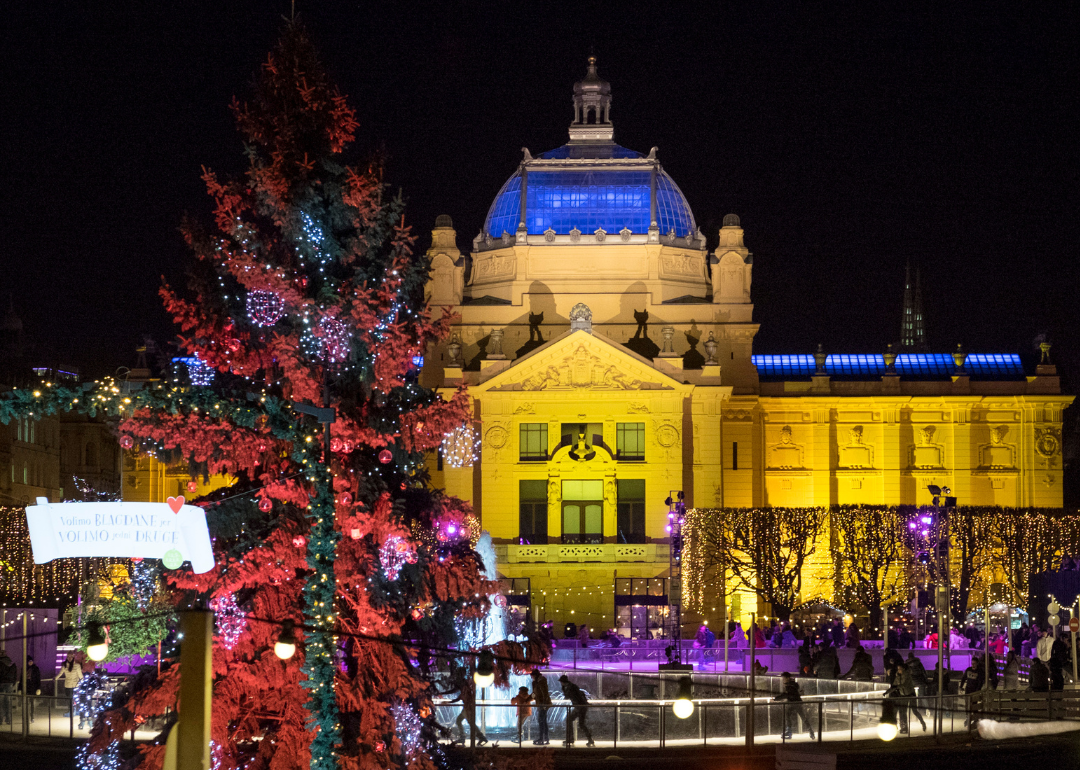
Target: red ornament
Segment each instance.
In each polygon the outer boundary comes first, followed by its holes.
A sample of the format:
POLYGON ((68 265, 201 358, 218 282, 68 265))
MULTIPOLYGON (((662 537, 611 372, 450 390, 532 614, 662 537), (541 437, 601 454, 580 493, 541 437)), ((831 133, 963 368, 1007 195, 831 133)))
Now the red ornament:
POLYGON ((228 346, 231 351, 236 352, 240 350, 241 346, 241 340, 234 338, 228 341, 228 346))
POLYGON ((389 449, 384 449, 379 452, 378 458, 381 464, 387 464, 391 462, 392 458, 392 454, 389 449))
POLYGON ((193 493, 197 491, 198 485, 197 481, 191 480, 187 483, 186 487, 188 491, 193 493))
POLYGON ((352 495, 348 492, 342 492, 339 498, 339 503, 343 505, 348 505, 352 503, 352 495))
POLYGON ((399 540, 395 545, 395 550, 399 553, 403 553, 408 550, 408 546, 407 542, 403 540, 399 540))
POLYGON ((299 281, 301 288, 306 288, 308 284, 308 278, 305 276, 301 276, 299 280, 299 281))
POLYGON ((414 620, 418 621, 424 617, 424 613, 422 609, 418 608, 414 608, 411 612, 411 616, 414 620))
POLYGON ((406 554, 405 559, 407 563, 412 564, 416 564, 418 561, 418 556, 415 551, 411 551, 406 554))
POLYGON ((337 453, 342 451, 343 447, 343 443, 340 439, 336 438, 332 438, 330 444, 331 451, 337 453))
POLYGON ((421 718, 426 718, 430 717, 431 713, 431 708, 425 705, 420 708, 419 713, 421 718))
POLYGON ((361 530, 358 528, 352 528, 350 531, 350 535, 353 540, 361 538, 361 530))
POLYGON ((259 510, 265 513, 272 511, 273 504, 271 499, 264 497, 260 499, 258 504, 259 510))
POLYGON ((300 548, 304 547, 307 541, 305 537, 298 535, 292 539, 292 542, 295 547, 300 548))
POLYGON ((501 609, 505 609, 508 603, 507 598, 503 595, 500 594, 495 596, 493 601, 496 606, 501 609))
POLYGON ((257 451, 261 453, 268 451, 268 445, 264 442, 259 442, 257 445, 257 451))
POLYGON ((119 442, 122 448, 126 449, 130 449, 133 447, 134 443, 133 439, 129 436, 122 436, 119 442))
POLYGON ((381 741, 377 741, 375 744, 375 751, 381 753, 385 751, 386 746, 385 742, 381 741))
POLYGON ((354 448, 354 443, 346 439, 343 443, 343 451, 346 453, 351 453, 354 448))
POLYGON ((407 489, 407 486, 405 482, 401 482, 400 487, 401 490, 403 491, 407 489))

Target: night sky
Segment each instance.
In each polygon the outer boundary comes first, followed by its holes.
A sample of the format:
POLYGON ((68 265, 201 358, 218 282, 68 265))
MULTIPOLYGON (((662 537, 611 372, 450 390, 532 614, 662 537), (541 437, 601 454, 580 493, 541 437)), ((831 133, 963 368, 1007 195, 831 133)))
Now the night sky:
MULTIPOLYGON (((1080 338, 1076 306, 1077 180, 1078 13, 1076 3, 943 4, 729 3, 348 3, 296 2, 329 70, 357 110, 361 127, 350 157, 358 162, 379 149, 388 155, 387 179, 409 199, 408 217, 425 249, 436 214, 452 215, 464 250, 482 225, 489 204, 528 146, 535 153, 564 144, 572 115, 571 89, 592 49, 612 90, 616 142, 645 153, 655 144, 664 167, 680 185, 712 247, 724 213, 739 214, 753 255, 758 352, 808 352, 820 341, 833 352, 877 352, 899 337, 904 264, 921 266, 929 341, 933 350, 1016 351, 1030 357, 1037 334, 1049 335, 1058 365, 1080 376, 1080 338)), ((5 11, 0 149, 3 225, 1 298, 6 310, 9 293, 41 355, 97 375, 134 362, 133 348, 145 333, 166 341, 173 333, 156 294, 161 275, 178 282, 191 260, 176 229, 184 212, 209 220, 210 204, 199 179, 200 165, 231 173, 244 166, 228 104, 248 93, 254 72, 275 40, 289 2, 230 1, 209 3, 25 3, 5 11)))

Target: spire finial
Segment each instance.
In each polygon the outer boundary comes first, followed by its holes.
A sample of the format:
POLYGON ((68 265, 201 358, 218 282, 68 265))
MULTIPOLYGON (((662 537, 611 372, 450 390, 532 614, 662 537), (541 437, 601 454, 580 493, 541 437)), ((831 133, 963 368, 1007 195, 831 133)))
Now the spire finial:
POLYGON ((611 90, 610 84, 600 78, 597 72, 595 53, 589 55, 586 75, 574 85, 574 120, 570 129, 570 141, 613 141, 613 129, 610 118, 611 90))

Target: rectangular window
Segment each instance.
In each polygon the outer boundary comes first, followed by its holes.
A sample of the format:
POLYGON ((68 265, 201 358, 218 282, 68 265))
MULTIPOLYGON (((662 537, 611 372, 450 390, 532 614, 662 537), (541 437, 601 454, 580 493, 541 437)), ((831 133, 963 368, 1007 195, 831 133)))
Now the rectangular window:
POLYGON ((548 457, 548 425, 544 423, 524 423, 520 425, 519 442, 519 460, 524 461, 546 461, 548 457))
POLYGON ((616 439, 617 459, 622 460, 645 460, 645 423, 617 423, 616 439))
POLYGON ((733 442, 732 449, 732 470, 738 470, 738 446, 737 442, 733 442))
POLYGON ((576 543, 599 544, 603 542, 603 480, 569 480, 563 482, 562 519, 563 525, 563 543, 576 543))
POLYGON ((520 480, 519 485, 519 544, 547 544, 547 482, 543 480, 520 480))
POLYGON ((617 542, 622 543, 646 543, 645 524, 645 480, 617 480, 618 503, 617 520, 618 525, 617 542))

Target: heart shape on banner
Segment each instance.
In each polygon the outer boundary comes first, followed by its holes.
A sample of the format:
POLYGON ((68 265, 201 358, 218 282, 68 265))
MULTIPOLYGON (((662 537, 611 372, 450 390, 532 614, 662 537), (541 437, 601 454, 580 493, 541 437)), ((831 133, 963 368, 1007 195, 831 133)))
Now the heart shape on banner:
POLYGON ((185 503, 185 499, 183 495, 176 497, 167 497, 167 503, 173 513, 178 514, 185 503))

